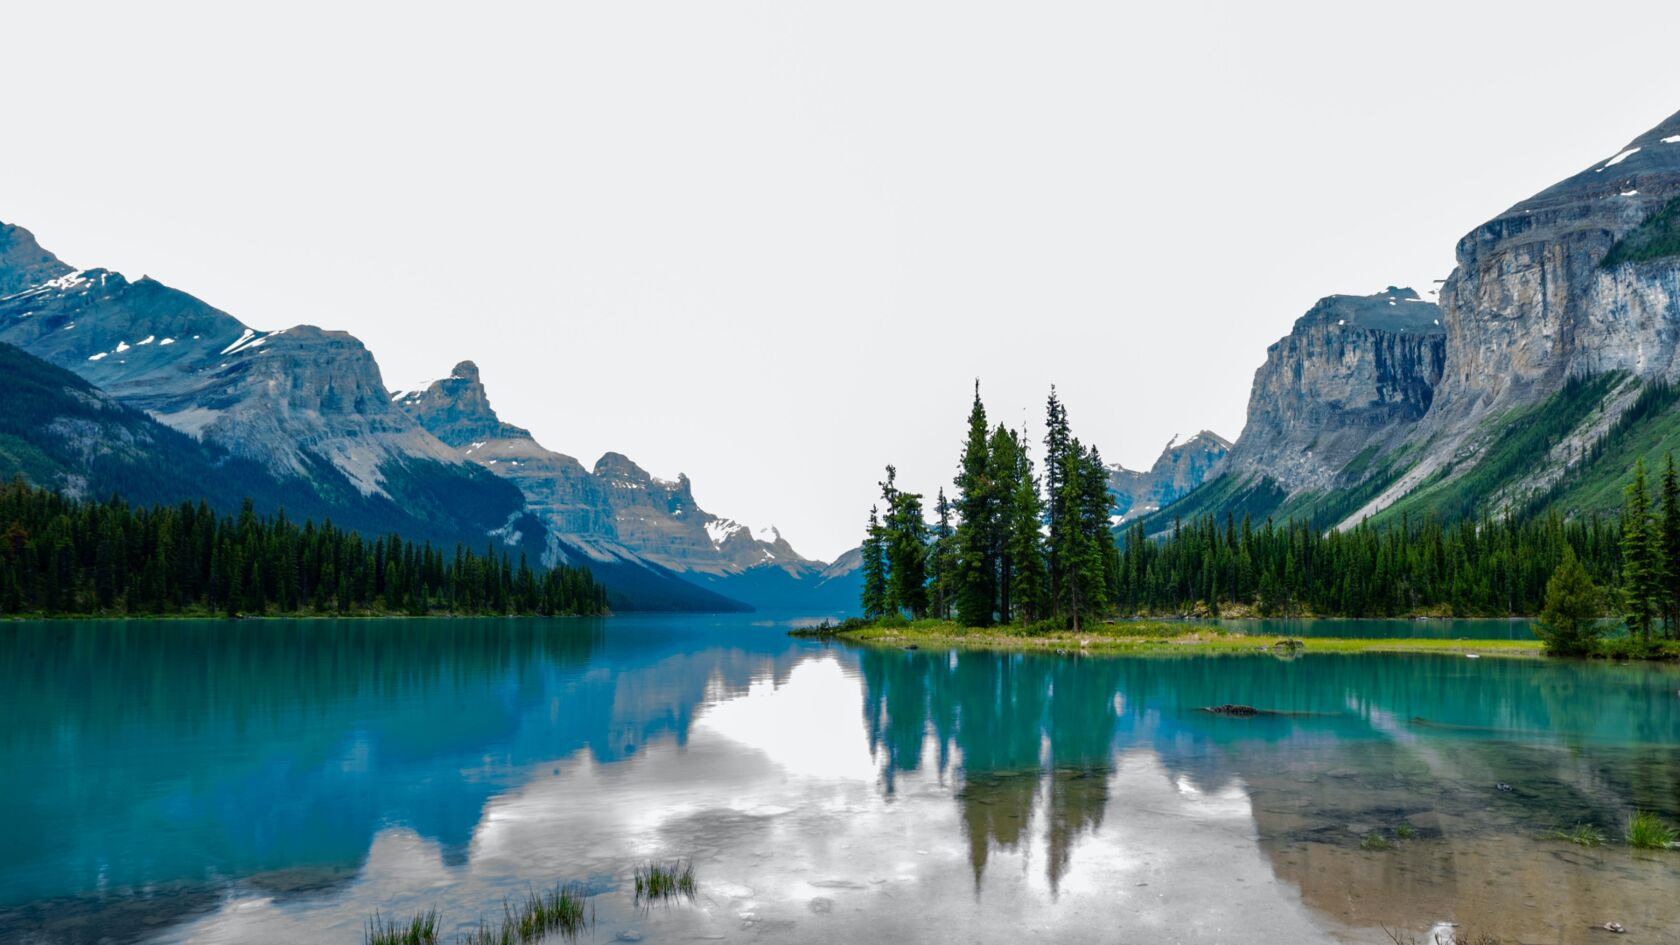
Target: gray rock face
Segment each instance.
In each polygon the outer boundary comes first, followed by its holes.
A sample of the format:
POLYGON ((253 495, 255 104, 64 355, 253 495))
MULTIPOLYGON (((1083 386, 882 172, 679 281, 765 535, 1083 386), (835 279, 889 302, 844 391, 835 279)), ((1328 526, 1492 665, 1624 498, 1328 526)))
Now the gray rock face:
MULTIPOLYGON (((1598 163, 1516 205, 1463 237, 1457 245, 1457 265, 1442 289, 1442 322, 1448 333, 1445 364, 1432 407, 1411 439, 1420 457, 1408 472, 1348 519, 1345 525, 1390 505, 1448 463, 1461 470, 1470 468, 1488 439, 1481 434, 1488 420, 1508 410, 1536 403, 1556 392, 1569 377, 1621 370, 1643 377, 1680 378, 1680 258, 1671 257, 1604 268, 1601 264, 1612 245, 1680 195, 1680 116, 1679 112, 1598 163)), ((1557 470, 1536 469, 1536 476, 1555 475, 1557 470)))
POLYGON ((756 531, 703 510, 694 499, 691 482, 685 474, 670 482, 653 476, 626 456, 610 451, 587 470, 575 458, 543 448, 527 431, 502 421, 492 408, 477 368, 472 362, 462 362, 445 378, 420 391, 399 395, 394 402, 462 456, 519 485, 534 513, 569 543, 600 555, 633 555, 679 574, 725 580, 754 569, 773 568, 798 581, 816 577, 824 565, 801 557, 773 527, 756 531))
POLYGON ((1172 439, 1148 471, 1135 471, 1116 465, 1109 468, 1109 489, 1114 502, 1116 525, 1167 507, 1205 481, 1231 448, 1232 443, 1210 431, 1204 430, 1182 442, 1172 439))
POLYGON ((1600 268, 1612 244, 1680 193, 1680 116, 1679 112, 1602 161, 1516 205, 1463 237, 1457 247, 1457 265, 1442 292, 1443 321, 1451 337, 1443 380, 1427 430, 1435 435, 1497 409, 1538 399, 1555 392, 1568 376, 1615 370, 1672 378, 1680 375, 1680 270, 1673 259, 1600 268))
POLYGON ((0 339, 72 371, 123 402, 145 410, 165 424, 263 464, 278 475, 309 476, 320 458, 342 473, 364 494, 387 495, 384 466, 413 459, 459 466, 462 460, 391 403, 373 357, 353 336, 305 325, 264 334, 195 298, 147 278, 132 283, 119 273, 95 269, 67 273, 0 299, 0 339))
POLYGON ((1268 476, 1289 492, 1333 487, 1352 459, 1368 449, 1382 450, 1410 434, 1431 407, 1446 359, 1447 337, 1439 308, 1412 290, 1393 287, 1371 296, 1331 296, 1321 300, 1296 322, 1290 334, 1269 348, 1266 362, 1256 372, 1245 429, 1225 461, 1224 469, 1235 474, 1268 476))
POLYGON ((134 282, 103 269, 73 270, 40 249, 23 229, 6 227, 7 250, 0 254, 0 285, 25 287, 0 297, 0 340, 75 374, 124 405, 142 410, 172 429, 255 464, 265 482, 252 481, 249 488, 284 492, 295 502, 371 529, 399 528, 434 540, 479 542, 524 512, 519 492, 462 459, 391 402, 371 354, 351 335, 306 326, 266 333, 249 328, 230 315, 147 277, 134 282))
POLYGON ((39 246, 33 234, 21 227, 9 224, 0 224, 0 297, 8 296, 70 273, 71 267, 58 260, 56 256, 39 246))

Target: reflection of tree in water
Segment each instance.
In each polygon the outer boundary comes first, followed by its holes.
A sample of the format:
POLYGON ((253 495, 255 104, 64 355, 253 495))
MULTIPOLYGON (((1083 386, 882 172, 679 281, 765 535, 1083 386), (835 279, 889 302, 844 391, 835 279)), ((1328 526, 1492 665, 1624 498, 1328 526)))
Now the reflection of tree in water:
POLYGON ((1680 708, 1674 676, 1650 668, 1383 655, 1158 659, 1077 658, 977 652, 872 651, 859 652, 870 737, 889 795, 897 774, 920 768, 931 735, 941 775, 960 756, 961 782, 957 792, 977 885, 992 849, 1018 849, 1035 816, 1043 816, 1051 889, 1061 883, 1076 843, 1103 823, 1117 744, 1151 748, 1174 779, 1186 777, 1210 794, 1237 783, 1255 800, 1262 841, 1332 834, 1358 848, 1346 823, 1388 824, 1397 811, 1438 804, 1446 783, 1473 783, 1478 807, 1498 781, 1522 780, 1519 795, 1497 795, 1495 805, 1529 798, 1516 816, 1532 834, 1548 825, 1534 818, 1595 819, 1615 832, 1627 812, 1638 807, 1680 820, 1680 752, 1667 748, 1680 740, 1680 708), (1229 720, 1197 709, 1227 702, 1248 703, 1280 714, 1229 720), (1329 831, 1295 802, 1307 798, 1337 825, 1329 831), (1290 818, 1273 817, 1281 797, 1290 818))
POLYGON ((859 654, 865 685, 865 712, 871 743, 881 761, 883 786, 891 794, 897 772, 918 770, 930 730, 936 740, 939 770, 945 772, 953 746, 961 757, 961 785, 957 792, 977 888, 992 848, 1016 850, 1028 835, 1036 802, 1043 795, 1049 880, 1054 889, 1064 874, 1075 840, 1098 827, 1107 804, 1116 714, 1117 663, 1032 657, 1015 654, 969 653, 959 656, 868 650, 859 654))

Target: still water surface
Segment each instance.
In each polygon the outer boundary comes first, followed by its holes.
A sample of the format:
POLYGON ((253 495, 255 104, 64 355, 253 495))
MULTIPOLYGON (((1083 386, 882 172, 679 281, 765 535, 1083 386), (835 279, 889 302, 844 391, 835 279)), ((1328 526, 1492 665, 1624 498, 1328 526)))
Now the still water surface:
POLYGON ((1680 675, 1670 668, 1411 655, 1108 658, 855 649, 786 637, 787 625, 760 618, 621 617, 604 620, 465 620, 11 623, 0 628, 0 941, 359 942, 367 915, 439 908, 450 938, 527 888, 580 880, 592 891, 598 925, 583 940, 721 941, 1388 942, 1378 925, 1423 931, 1452 920, 1532 943, 1591 940, 1587 923, 1622 922, 1628 942, 1673 942, 1680 927, 1680 854, 1587 849, 1540 838, 1549 826, 1594 822, 1613 835, 1636 808, 1680 822, 1680 675), (701 887, 695 901, 638 909, 627 887, 636 863, 690 857, 701 887), (1197 710, 1230 701, 1287 713, 1235 720, 1197 710), (1360 849, 1363 836, 1411 833, 1385 850, 1360 849))

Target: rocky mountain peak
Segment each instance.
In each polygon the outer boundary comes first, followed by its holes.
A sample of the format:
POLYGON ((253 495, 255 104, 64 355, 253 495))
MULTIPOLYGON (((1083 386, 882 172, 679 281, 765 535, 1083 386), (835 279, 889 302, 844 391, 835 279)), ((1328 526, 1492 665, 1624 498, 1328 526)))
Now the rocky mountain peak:
POLYGON ((1209 477, 1231 449, 1231 442, 1208 430, 1203 430, 1183 441, 1175 434, 1148 471, 1132 471, 1119 465, 1109 466, 1109 489, 1115 512, 1115 523, 1119 524, 1165 507, 1198 486, 1209 477))
POLYGON ((431 434, 452 447, 461 448, 473 443, 497 439, 529 438, 530 434, 525 429, 502 422, 491 405, 477 365, 468 359, 456 364, 448 377, 437 380, 424 390, 402 393, 395 397, 397 405, 415 419, 431 434))
POLYGON ((40 246, 30 231, 17 225, 0 223, 0 297, 8 296, 72 272, 72 267, 62 262, 53 254, 40 246))

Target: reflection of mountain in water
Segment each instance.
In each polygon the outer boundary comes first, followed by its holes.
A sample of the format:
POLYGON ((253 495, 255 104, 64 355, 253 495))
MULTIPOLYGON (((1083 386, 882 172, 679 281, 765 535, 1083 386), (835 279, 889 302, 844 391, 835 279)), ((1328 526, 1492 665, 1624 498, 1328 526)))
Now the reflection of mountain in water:
POLYGON ((930 737, 941 775, 954 763, 961 772, 957 790, 977 888, 992 849, 1019 849, 1035 815, 1044 817, 1048 878, 1054 890, 1080 837, 1100 828, 1117 752, 1134 746, 1154 750, 1170 773, 1211 792, 1235 786, 1253 796, 1262 840, 1303 837, 1298 816, 1273 818, 1276 797, 1313 798, 1309 806, 1342 826, 1307 840, 1357 846, 1360 836, 1345 824, 1371 821, 1370 808, 1395 805, 1394 795, 1376 787, 1400 759, 1421 771, 1405 793, 1414 809, 1438 796, 1441 777, 1474 771, 1490 785, 1512 778, 1484 759, 1521 742, 1543 744, 1509 770, 1545 770, 1547 816, 1580 819, 1648 808, 1673 817, 1680 807, 1674 776, 1680 761, 1672 747, 1680 733, 1680 703, 1669 693, 1673 678, 1638 667, 1378 655, 1272 658, 1112 659, 989 653, 865 650, 859 656, 865 687, 865 718, 889 794, 899 773, 918 769, 930 737), (1432 771, 1412 745, 1461 745, 1453 771, 1432 771), (1198 710, 1231 701, 1276 712, 1249 719, 1224 718, 1198 710), (1345 780, 1319 778, 1322 770, 1340 771, 1345 780))
POLYGON ((391 620, 24 624, 0 646, 0 677, 18 683, 4 698, 9 723, 0 729, 0 796, 15 799, 0 860, 0 900, 21 901, 76 890, 119 890, 301 866, 350 866, 361 862, 379 828, 399 822, 440 843, 449 859, 462 858, 488 798, 528 778, 530 768, 585 750, 605 764, 628 757, 654 739, 685 739, 696 707, 709 695, 736 693, 767 672, 782 680, 797 660, 792 643, 778 639, 776 654, 724 646, 694 647, 695 637, 667 638, 654 631, 614 639, 600 620, 391 620))

